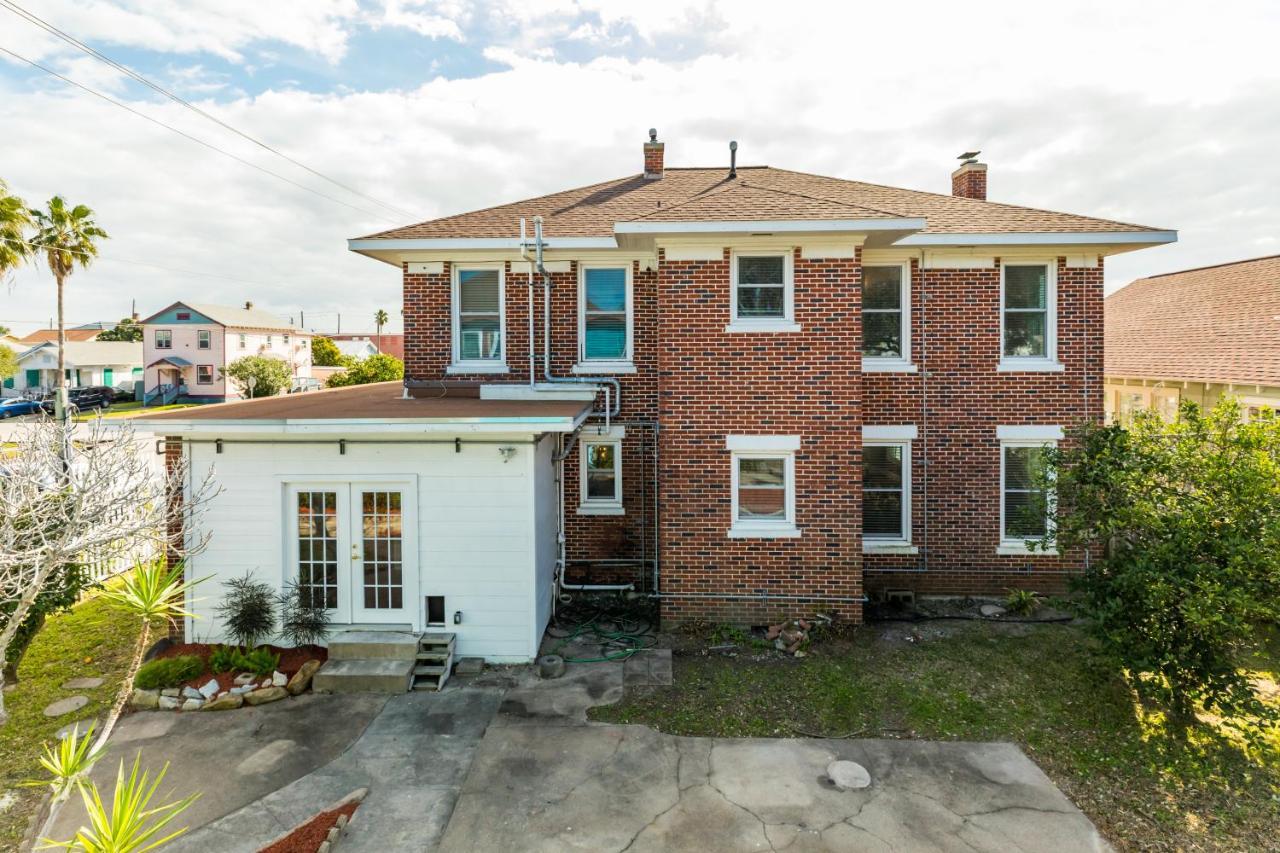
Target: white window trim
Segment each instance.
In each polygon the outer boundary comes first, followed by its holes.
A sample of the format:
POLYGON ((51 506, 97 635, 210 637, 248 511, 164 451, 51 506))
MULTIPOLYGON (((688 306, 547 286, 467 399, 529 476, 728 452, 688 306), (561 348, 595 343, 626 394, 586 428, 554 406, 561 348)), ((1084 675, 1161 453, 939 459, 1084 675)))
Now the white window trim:
MULTIPOLYGON (((896 357, 869 356, 862 354, 862 372, 897 372, 914 373, 919 369, 912 363, 911 352, 911 262, 904 262, 899 264, 887 263, 864 264, 863 269, 874 267, 899 267, 901 271, 900 282, 901 346, 901 355, 896 357)), ((873 309, 873 313, 887 313, 886 311, 873 309)), ((867 313, 865 307, 861 313, 867 313)))
POLYGON ((865 531, 865 515, 862 542, 863 553, 882 554, 917 554, 919 549, 912 545, 911 509, 912 495, 912 441, 915 437, 916 429, 913 425, 900 427, 881 427, 885 432, 896 431, 897 435, 891 434, 881 437, 867 437, 868 427, 864 427, 864 448, 868 446, 894 446, 902 448, 902 497, 901 524, 903 535, 899 537, 870 536, 865 531))
MULTIPOLYGON (((1005 505, 1006 479, 1006 447, 1032 447, 1036 448, 1055 447, 1062 436, 1062 427, 1026 426, 1011 427, 1004 426, 996 428, 1000 441, 999 486, 999 541, 996 551, 997 555, 1057 556, 1056 548, 1032 550, 1027 544, 1033 540, 1010 538, 1006 535, 1005 505)), ((1048 500, 1049 507, 1046 522, 1046 530, 1051 533, 1054 528, 1053 506, 1054 496, 1051 491, 1048 500)))
POLYGON ((1029 259, 1001 259, 1000 270, 999 316, 999 339, 998 344, 1000 358, 996 372, 1064 372, 1065 366, 1058 361, 1057 346, 1057 258, 1029 259), (1012 266, 1041 266, 1046 267, 1046 308, 1045 355, 1036 357, 1008 356, 1004 355, 1005 321, 1005 271, 1012 266))
POLYGON ((238 338, 238 349, 242 349, 242 350, 247 348, 247 336, 243 333, 239 333, 238 338))
POLYGON ((795 452, 800 448, 800 436, 728 435, 726 439, 726 447, 731 453, 731 524, 727 534, 727 538, 799 538, 802 531, 796 526, 795 503, 796 486, 795 481, 795 452), (739 519, 739 461, 745 458, 783 459, 785 480, 784 487, 785 518, 780 520, 757 520, 745 521, 739 519))
POLYGON ((173 348, 172 330, 168 329, 155 329, 153 335, 153 344, 156 350, 163 349, 169 350, 173 348), (166 344, 161 345, 160 338, 161 333, 167 334, 168 338, 166 344))
POLYGON ((196 366, 196 385, 212 385, 216 383, 216 374, 212 365, 200 364, 196 366), (209 377, 208 381, 201 381, 200 376, 200 372, 203 367, 209 367, 209 377))
POLYGON ((794 320, 794 262, 792 250, 750 250, 730 251, 730 289, 729 322, 724 331, 731 333, 760 333, 799 332, 803 327, 794 320), (740 256, 749 257, 782 257, 784 261, 783 272, 784 306, 784 316, 780 318, 741 318, 737 317, 738 293, 738 260, 740 256))
POLYGON ((510 371, 506 361, 507 345, 505 299, 505 263, 455 264, 451 265, 451 364, 445 369, 448 374, 483 373, 505 373, 510 371), (499 293, 499 324, 500 344, 499 357, 495 359, 464 360, 460 358, 460 271, 494 270, 498 273, 499 293))
POLYGON ((634 373, 634 315, 632 266, 631 262, 621 263, 610 263, 604 262, 584 263, 578 263, 578 362, 573 367, 573 372, 583 374, 634 373), (618 359, 588 359, 585 354, 586 342, 586 274, 589 269, 625 269, 626 324, 624 356, 618 359))
POLYGON ((577 511, 579 515, 625 515, 623 503, 623 462, 622 441, 625 436, 625 428, 616 426, 606 430, 585 429, 580 438, 580 445, 579 505, 577 511), (613 499, 589 498, 587 490, 588 455, 585 448, 592 444, 609 444, 614 446, 615 480, 615 495, 613 499))
POLYGON ((208 330, 197 330, 197 350, 212 350, 212 331, 208 330))

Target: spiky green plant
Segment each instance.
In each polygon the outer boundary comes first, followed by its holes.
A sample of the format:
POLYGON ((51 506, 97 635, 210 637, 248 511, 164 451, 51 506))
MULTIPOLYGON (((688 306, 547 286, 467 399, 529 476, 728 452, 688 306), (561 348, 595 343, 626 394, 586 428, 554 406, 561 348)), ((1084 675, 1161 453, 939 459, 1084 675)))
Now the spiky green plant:
POLYGON ((150 805, 169 768, 167 762, 153 780, 140 767, 140 753, 135 758, 130 774, 126 778, 124 761, 120 761, 110 807, 104 803, 96 784, 89 782, 81 785, 80 789, 86 812, 88 825, 79 828, 74 838, 62 842, 42 838, 40 849, 61 849, 97 853, 141 853, 158 848, 186 832, 188 828, 182 827, 162 835, 168 825, 197 799, 198 794, 192 794, 176 802, 155 806, 150 805))
POLYGON ((51 776, 48 780, 33 780, 24 784, 30 786, 48 786, 55 800, 63 800, 73 787, 80 783, 104 752, 103 748, 93 746, 93 735, 95 724, 91 723, 81 737, 78 725, 53 748, 43 745, 44 755, 38 760, 51 776))

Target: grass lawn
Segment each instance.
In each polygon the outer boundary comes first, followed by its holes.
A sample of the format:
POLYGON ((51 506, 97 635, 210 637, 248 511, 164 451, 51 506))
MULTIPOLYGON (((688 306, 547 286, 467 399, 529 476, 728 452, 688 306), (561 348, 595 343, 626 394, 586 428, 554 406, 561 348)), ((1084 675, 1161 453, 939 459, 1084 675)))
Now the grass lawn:
MULTIPOLYGON (((621 704, 593 709, 593 720, 644 724, 678 735, 796 737, 799 730, 831 736, 884 737, 1016 742, 1030 755, 1118 848, 1137 850, 1280 850, 1280 733, 1273 732, 1260 750, 1249 752, 1223 729, 1205 723, 1183 744, 1165 734, 1157 719, 1139 712, 1130 693, 1118 679, 1091 674, 1085 664, 1086 640, 1078 629, 1067 625, 999 625, 942 621, 922 623, 879 623, 860 628, 848 639, 826 641, 804 659, 784 658, 745 645, 734 657, 677 648, 674 687, 628 693, 621 704)), ((1255 665, 1258 676, 1280 681, 1280 641, 1255 665)))
MULTIPOLYGON (((33 642, 20 667, 18 686, 4 696, 10 719, 0 730, 0 791, 17 799, 0 810, 0 851, 16 850, 43 793, 40 789, 16 787, 18 783, 45 775, 38 763, 41 743, 54 741, 57 730, 71 721, 104 719, 127 668, 137 634, 137 619, 111 607, 99 596, 83 602, 68 613, 50 618, 33 642), (80 711, 56 718, 45 717, 41 711, 53 701, 76 694, 87 696, 91 702, 80 711), (62 682, 77 676, 104 676, 104 685, 90 690, 73 691, 61 689, 62 682)), ((115 762, 120 757, 109 753, 104 760, 115 762)))
MULTIPOLYGON (((102 413, 103 419, 128 418, 141 415, 186 408, 198 405, 193 403, 176 403, 167 405, 143 407, 140 401, 125 402, 113 404, 108 411, 102 413)), ((95 412, 87 412, 76 416, 75 421, 80 422, 87 422, 96 418, 99 414, 95 412)))

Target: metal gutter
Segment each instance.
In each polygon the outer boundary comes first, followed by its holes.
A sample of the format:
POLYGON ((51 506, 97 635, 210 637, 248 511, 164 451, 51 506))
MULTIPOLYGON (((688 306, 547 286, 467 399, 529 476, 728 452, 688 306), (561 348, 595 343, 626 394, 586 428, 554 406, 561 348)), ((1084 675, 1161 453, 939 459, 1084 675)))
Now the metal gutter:
POLYGON ((758 232, 791 233, 803 232, 816 233, 832 233, 878 231, 920 230, 926 227, 926 219, 917 217, 875 218, 828 220, 749 220, 691 221, 631 221, 615 223, 614 230, 616 234, 669 234, 758 232))
POLYGON ((1024 232, 990 233, 926 233, 910 235, 895 242, 895 246, 1048 245, 1166 244, 1177 241, 1177 231, 1130 232, 1024 232))

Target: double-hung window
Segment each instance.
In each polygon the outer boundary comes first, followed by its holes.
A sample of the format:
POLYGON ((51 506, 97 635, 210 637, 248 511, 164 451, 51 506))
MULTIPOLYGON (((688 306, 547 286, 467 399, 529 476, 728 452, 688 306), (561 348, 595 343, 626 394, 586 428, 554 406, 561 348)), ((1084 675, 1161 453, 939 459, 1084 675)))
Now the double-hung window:
POLYGON ((1001 263, 1001 370, 1009 371, 1030 370, 1061 370, 1062 366, 1056 362, 1056 265, 1048 261, 1031 263, 1019 262, 1001 263))
POLYGON ((172 349, 172 331, 165 329, 159 329, 155 331, 154 341, 156 349, 172 349))
POLYGON ((213 384, 214 380, 214 370, 212 365, 205 364, 197 365, 197 384, 204 385, 213 384))
POLYGON ((732 538, 774 538, 799 536, 795 515, 795 455, 800 443, 799 436, 729 435, 725 443, 731 454, 731 524, 728 535, 732 538))
POLYGON ((626 434, 623 427, 614 427, 607 431, 586 430, 581 440, 581 462, 579 514, 614 515, 623 515, 622 440, 626 434))
POLYGON ((863 369, 867 371, 884 370, 907 370, 910 366, 910 271, 909 263, 879 266, 864 266, 863 272, 862 316, 863 334, 863 369))
POLYGON ((629 366, 632 358, 632 288, 630 267, 621 266, 584 265, 579 266, 579 335, 580 347, 578 372, 591 372, 596 369, 603 370, 616 366, 629 366))
POLYGON ((211 349, 211 330, 198 330, 197 335, 198 349, 206 350, 211 349))
POLYGON ((1062 434, 1060 427, 999 427, 1000 444, 1001 510, 1000 514, 1001 534, 999 552, 1004 553, 1028 553, 1028 543, 1040 540, 1051 532, 1053 496, 1046 470, 1046 450, 1056 445, 1062 434))
POLYGON ((504 279, 501 267, 477 268, 456 266, 453 281, 453 363, 451 367, 454 372, 499 372, 505 370, 503 290, 504 279))
POLYGON ((244 350, 247 346, 247 336, 241 332, 238 336, 238 348, 244 350))
POLYGON ((915 437, 915 427, 864 427, 863 458, 863 548, 864 552, 899 551, 911 548, 911 438, 915 437))
POLYGON ((733 253, 731 258, 732 312, 728 331, 793 331, 793 275, 791 254, 787 252, 767 253, 743 253, 733 253))

